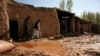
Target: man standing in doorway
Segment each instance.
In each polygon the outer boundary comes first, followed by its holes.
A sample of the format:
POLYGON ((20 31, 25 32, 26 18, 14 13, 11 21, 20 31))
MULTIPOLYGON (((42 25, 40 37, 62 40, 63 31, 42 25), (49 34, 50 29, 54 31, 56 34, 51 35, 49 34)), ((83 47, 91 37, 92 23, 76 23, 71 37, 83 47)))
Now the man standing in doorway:
POLYGON ((24 29, 23 36, 23 40, 29 40, 28 35, 29 37, 28 30, 29 32, 29 27, 28 22, 30 18, 30 16, 29 16, 25 19, 24 24, 24 29))
POLYGON ((64 37, 66 34, 65 29, 66 31, 65 26, 65 21, 63 21, 65 20, 61 21, 61 33, 64 37))

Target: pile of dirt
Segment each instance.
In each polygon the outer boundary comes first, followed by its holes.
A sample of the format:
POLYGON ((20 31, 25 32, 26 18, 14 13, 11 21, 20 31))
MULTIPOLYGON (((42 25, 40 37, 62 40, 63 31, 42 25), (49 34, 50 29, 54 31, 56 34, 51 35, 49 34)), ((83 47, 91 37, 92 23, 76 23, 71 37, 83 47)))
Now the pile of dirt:
POLYGON ((0 56, 52 56, 48 53, 43 51, 38 52, 40 51, 31 50, 25 49, 27 48, 20 47, 16 47, 16 48, 10 51, 0 54, 0 56))
POLYGON ((66 52, 64 48, 62 47, 60 42, 56 41, 46 40, 48 39, 44 39, 42 40, 38 40, 36 41, 32 40, 27 42, 23 42, 17 43, 19 42, 15 43, 16 47, 16 48, 8 52, 0 54, 2 56, 12 56, 10 55, 15 56, 36 56, 34 55, 39 56, 64 56, 65 52, 66 52))

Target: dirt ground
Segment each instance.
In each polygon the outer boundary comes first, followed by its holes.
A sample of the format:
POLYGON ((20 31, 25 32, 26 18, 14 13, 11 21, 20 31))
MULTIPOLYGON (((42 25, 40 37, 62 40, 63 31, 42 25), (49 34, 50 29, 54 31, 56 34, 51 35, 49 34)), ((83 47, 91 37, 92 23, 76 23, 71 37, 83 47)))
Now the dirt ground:
POLYGON ((0 54, 0 56, 100 56, 100 35, 91 36, 89 35, 81 35, 83 36, 75 37, 67 37, 62 39, 56 40, 49 40, 45 38, 40 39, 36 40, 33 40, 25 42, 14 42, 14 43, 16 47, 13 49, 4 53, 0 54))

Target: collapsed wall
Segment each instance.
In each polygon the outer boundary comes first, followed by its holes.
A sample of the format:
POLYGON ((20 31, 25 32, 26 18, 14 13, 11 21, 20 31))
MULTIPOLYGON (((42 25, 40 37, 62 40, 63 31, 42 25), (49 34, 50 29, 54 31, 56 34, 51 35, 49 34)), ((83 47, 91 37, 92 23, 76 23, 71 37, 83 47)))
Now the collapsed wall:
POLYGON ((9 38, 9 20, 7 12, 7 7, 6 0, 0 0, 0 39, 8 40, 9 38))

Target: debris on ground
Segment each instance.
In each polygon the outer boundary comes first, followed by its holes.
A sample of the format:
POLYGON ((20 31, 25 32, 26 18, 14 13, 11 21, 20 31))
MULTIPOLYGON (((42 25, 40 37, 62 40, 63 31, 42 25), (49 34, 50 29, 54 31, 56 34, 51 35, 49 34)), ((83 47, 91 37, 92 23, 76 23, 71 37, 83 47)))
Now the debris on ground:
POLYGON ((57 40, 59 39, 55 40, 52 40, 44 38, 42 39, 33 40, 25 42, 14 42, 15 47, 16 46, 15 48, 11 50, 0 54, 0 56, 100 56, 100 35, 91 36, 87 35, 82 35, 84 36, 74 37, 68 37, 61 39, 57 40))

